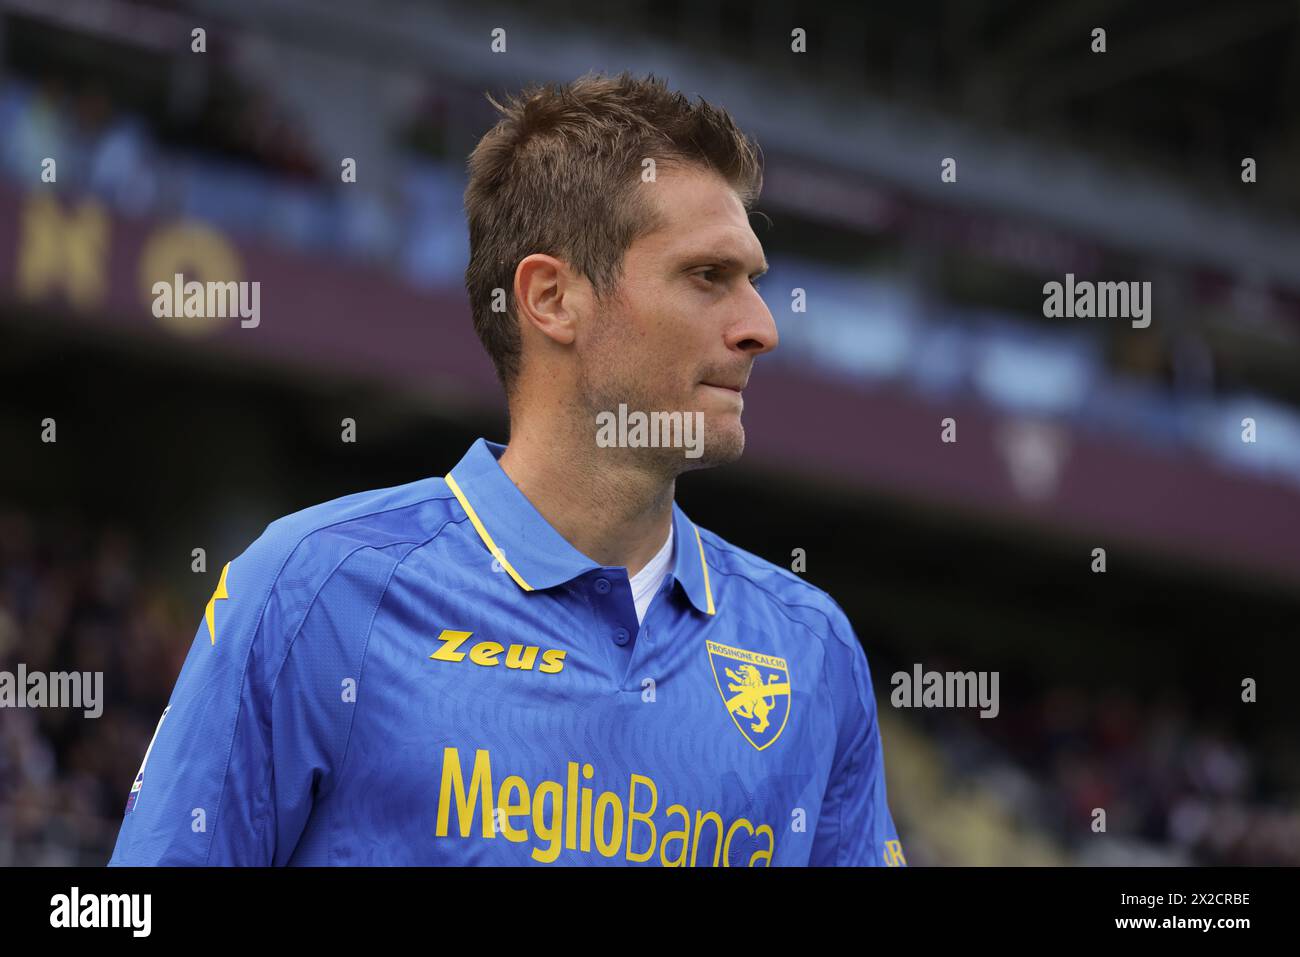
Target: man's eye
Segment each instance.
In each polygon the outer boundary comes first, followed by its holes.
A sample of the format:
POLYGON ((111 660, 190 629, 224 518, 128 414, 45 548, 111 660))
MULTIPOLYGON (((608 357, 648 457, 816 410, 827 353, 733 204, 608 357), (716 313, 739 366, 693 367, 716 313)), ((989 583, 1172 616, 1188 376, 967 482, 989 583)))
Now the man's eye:
MULTIPOLYGON (((720 269, 710 268, 692 274, 708 283, 713 283, 719 280, 720 269)), ((756 290, 761 287, 761 283, 759 279, 751 277, 749 281, 756 290)))

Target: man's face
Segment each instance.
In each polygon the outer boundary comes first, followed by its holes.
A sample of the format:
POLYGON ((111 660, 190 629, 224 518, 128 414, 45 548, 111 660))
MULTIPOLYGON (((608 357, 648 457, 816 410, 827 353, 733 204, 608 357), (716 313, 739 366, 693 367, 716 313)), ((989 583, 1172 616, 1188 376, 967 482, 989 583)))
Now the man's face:
POLYGON ((701 457, 687 458, 681 449, 637 449, 626 453, 650 456, 673 472, 733 461, 743 452, 742 395, 756 357, 777 347, 778 336, 773 317, 751 282, 767 268, 762 248, 739 197, 721 176, 699 167, 660 167, 656 182, 639 184, 659 214, 660 228, 636 240, 625 253, 621 285, 597 310, 578 336, 580 402, 591 412, 617 412, 619 403, 626 403, 628 411, 702 413, 704 429, 701 457))

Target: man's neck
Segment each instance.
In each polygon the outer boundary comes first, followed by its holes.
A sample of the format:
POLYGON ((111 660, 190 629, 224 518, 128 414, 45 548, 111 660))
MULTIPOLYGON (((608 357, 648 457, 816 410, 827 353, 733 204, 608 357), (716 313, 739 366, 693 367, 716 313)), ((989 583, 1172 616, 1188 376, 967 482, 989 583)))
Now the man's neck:
POLYGON ((575 549, 605 566, 626 566, 630 578, 643 568, 665 544, 671 527, 675 479, 655 474, 618 455, 621 450, 597 448, 586 443, 560 440, 554 435, 512 430, 512 437, 498 464, 540 513, 575 549))

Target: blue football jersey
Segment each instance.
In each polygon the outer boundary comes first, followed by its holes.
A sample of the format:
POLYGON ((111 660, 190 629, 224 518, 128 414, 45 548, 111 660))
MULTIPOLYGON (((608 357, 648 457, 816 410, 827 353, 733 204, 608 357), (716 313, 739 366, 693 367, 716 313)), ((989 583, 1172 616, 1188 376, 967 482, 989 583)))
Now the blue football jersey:
POLYGON ((222 571, 174 690, 132 786, 112 865, 421 865, 642 864, 672 866, 899 865, 906 863, 888 806, 875 699, 866 657, 844 613, 823 591, 697 526, 674 504, 674 552, 669 571, 639 625, 625 568, 602 566, 577 551, 544 519, 497 464, 504 447, 479 439, 447 476, 345 497, 281 518, 222 571))

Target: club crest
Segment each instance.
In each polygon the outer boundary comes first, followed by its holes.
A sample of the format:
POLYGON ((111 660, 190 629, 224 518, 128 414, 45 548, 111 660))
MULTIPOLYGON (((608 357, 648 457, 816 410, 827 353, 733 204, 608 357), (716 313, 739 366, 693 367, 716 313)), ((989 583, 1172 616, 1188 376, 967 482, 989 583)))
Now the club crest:
POLYGON ((725 645, 711 641, 705 641, 716 684, 726 709, 740 732, 756 749, 763 750, 779 737, 789 716, 791 691, 788 669, 785 659, 725 645))

